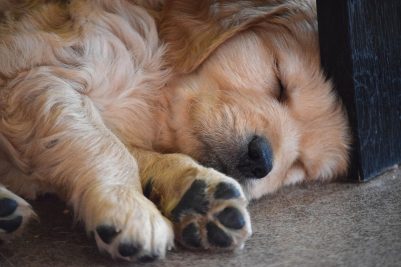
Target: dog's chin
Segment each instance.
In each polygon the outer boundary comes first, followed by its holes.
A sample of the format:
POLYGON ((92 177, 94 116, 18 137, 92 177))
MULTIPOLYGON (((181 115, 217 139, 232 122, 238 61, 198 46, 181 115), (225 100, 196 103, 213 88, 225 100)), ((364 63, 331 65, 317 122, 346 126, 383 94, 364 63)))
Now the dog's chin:
POLYGON ((198 160, 203 166, 212 168, 236 180, 241 186, 247 199, 249 200, 258 199, 267 194, 275 192, 283 185, 290 185, 297 184, 305 180, 306 174, 304 169, 299 164, 295 164, 286 171, 285 171, 277 166, 273 166, 273 170, 264 177, 245 176, 237 168, 239 161, 234 162, 229 160, 212 160, 213 157, 210 157, 206 160, 198 160))
POLYGON ((247 187, 251 186, 255 180, 256 181, 267 177, 260 178, 252 176, 246 176, 240 172, 237 168, 237 167, 239 163, 238 162, 234 162, 227 160, 228 161, 221 160, 217 161, 208 159, 210 160, 202 160, 198 161, 204 166, 207 167, 212 168, 232 178, 233 178, 241 184, 247 187))

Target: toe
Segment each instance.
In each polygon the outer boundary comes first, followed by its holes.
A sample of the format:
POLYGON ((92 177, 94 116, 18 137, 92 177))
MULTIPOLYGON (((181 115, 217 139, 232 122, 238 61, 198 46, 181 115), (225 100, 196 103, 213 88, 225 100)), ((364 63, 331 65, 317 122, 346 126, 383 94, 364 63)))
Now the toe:
POLYGON ((228 235, 219 227, 214 223, 213 222, 209 222, 206 226, 207 232, 207 236, 209 243, 218 247, 220 247, 225 248, 230 247, 233 242, 232 238, 228 235))
POLYGON ((233 207, 228 207, 223 210, 217 215, 217 219, 221 222, 220 223, 229 228, 237 230, 241 229, 244 227, 246 223, 244 217, 238 209, 233 207))
POLYGON ((2 198, 4 199, 0 199, 0 217, 5 217, 10 215, 16 211, 18 204, 15 200, 8 198, 2 198))
POLYGON ((195 180, 190 187, 183 196, 177 206, 173 209, 171 213, 174 220, 178 221, 181 215, 182 214, 188 211, 194 211, 200 214, 205 214, 208 210, 209 203, 207 199, 206 192, 207 185, 205 181, 199 180, 195 180))
POLYGON ((182 239, 185 245, 187 245, 191 247, 197 248, 201 247, 201 243, 200 232, 198 228, 195 224, 196 223, 191 223, 183 229, 182 234, 182 239))
POLYGON ((152 262, 158 259, 159 257, 159 255, 155 254, 151 254, 153 255, 146 255, 139 258, 139 261, 144 263, 151 262, 152 262))
POLYGON ((5 232, 10 233, 15 231, 21 226, 22 222, 22 216, 18 216, 14 218, 9 220, 0 220, 0 229, 4 230, 5 232))
POLYGON ((131 257, 136 255, 141 249, 139 245, 137 245, 129 243, 123 243, 119 245, 118 250, 121 256, 124 257, 131 257))
POLYGON ((239 198, 241 195, 238 189, 232 184, 224 182, 220 182, 216 187, 215 193, 214 194, 214 198, 217 199, 228 199, 239 198))
POLYGON ((118 233, 114 227, 109 225, 101 225, 96 228, 96 231, 98 235, 103 242, 107 244, 110 244, 117 235, 118 233))

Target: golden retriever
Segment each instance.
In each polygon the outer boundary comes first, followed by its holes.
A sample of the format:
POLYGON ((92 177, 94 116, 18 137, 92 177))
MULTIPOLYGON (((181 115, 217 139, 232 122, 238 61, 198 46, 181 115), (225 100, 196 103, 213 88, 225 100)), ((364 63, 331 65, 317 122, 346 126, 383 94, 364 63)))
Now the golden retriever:
POLYGON ((148 261, 163 257, 174 244, 174 238, 185 247, 195 249, 230 250, 242 247, 252 231, 246 203, 281 187, 307 180, 327 180, 344 173, 347 168, 349 137, 346 116, 329 80, 323 74, 320 65, 315 4, 313 0, 202 0, 134 0, 8 1, 0 0, 0 183, 0 230, 4 239, 21 230, 35 215, 28 203, 17 195, 31 199, 45 192, 55 193, 73 207, 76 218, 83 221, 88 232, 93 234, 99 249, 107 252, 114 258, 148 261))

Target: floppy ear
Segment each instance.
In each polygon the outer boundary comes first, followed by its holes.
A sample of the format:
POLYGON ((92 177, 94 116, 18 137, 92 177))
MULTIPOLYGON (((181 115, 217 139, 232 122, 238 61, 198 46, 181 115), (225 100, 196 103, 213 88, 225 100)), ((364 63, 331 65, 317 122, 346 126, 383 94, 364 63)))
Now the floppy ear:
POLYGON ((278 0, 244 0, 240 1, 236 0, 203 0, 199 1, 183 0, 171 0, 166 2, 160 27, 161 38, 168 44, 168 49, 166 57, 167 63, 178 73, 188 73, 194 70, 219 46, 234 35, 247 29, 251 26, 263 21, 272 16, 285 13, 288 8, 286 5, 280 5, 278 0))

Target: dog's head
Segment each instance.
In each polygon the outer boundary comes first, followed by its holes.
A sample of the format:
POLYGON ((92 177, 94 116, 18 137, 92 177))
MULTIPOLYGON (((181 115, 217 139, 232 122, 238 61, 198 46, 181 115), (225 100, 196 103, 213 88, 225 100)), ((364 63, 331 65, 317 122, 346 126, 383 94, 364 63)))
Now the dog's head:
POLYGON ((177 76, 169 85, 169 103, 172 110, 169 127, 174 134, 166 139, 170 150, 188 154, 203 164, 214 168, 240 181, 251 198, 257 198, 286 184, 292 184, 308 179, 329 179, 344 173, 347 167, 349 135, 344 111, 332 88, 332 84, 323 76, 320 64, 314 1, 273 0, 269 1, 248 0, 244 1, 173 1, 167 3, 161 28, 161 35, 168 45, 167 59, 177 76))

